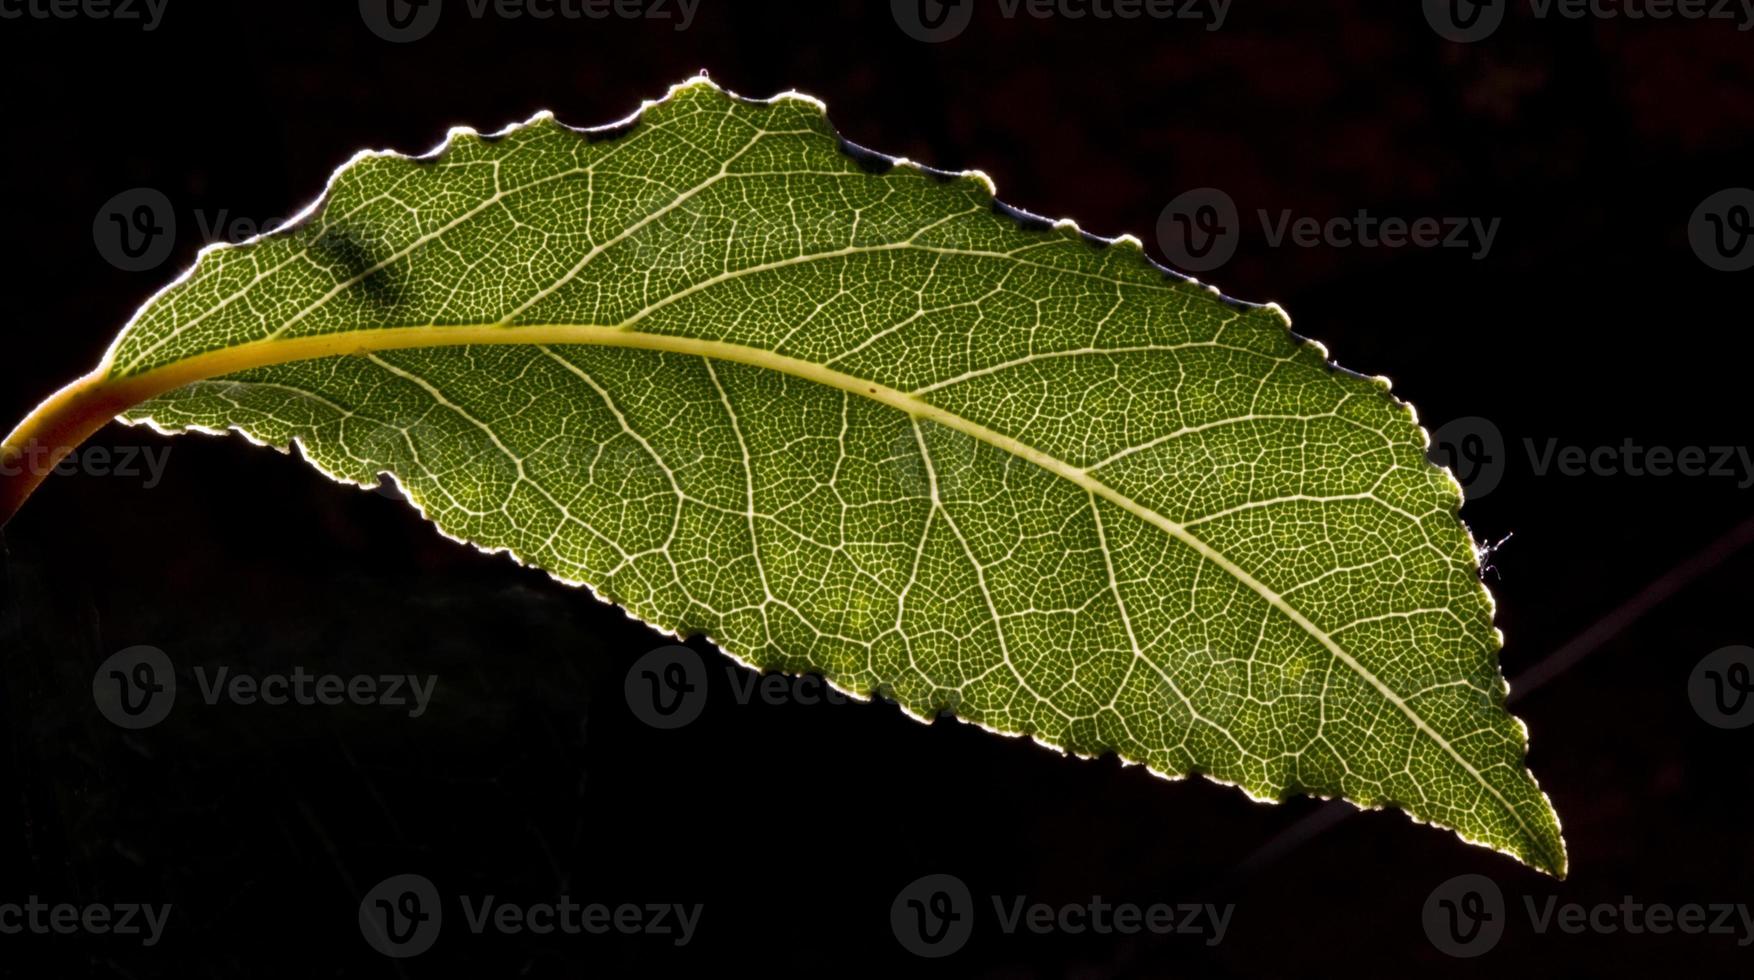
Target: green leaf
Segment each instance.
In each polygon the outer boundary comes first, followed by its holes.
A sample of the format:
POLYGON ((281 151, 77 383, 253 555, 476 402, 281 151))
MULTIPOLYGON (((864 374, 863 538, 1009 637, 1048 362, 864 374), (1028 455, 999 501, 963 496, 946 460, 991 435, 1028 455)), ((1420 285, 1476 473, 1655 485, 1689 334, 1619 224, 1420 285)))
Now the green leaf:
POLYGON ((544 115, 490 137, 459 130, 428 157, 361 154, 299 223, 242 246, 214 248, 135 316, 96 373, 51 400, 7 442, 86 432, 113 414, 169 432, 238 430, 257 443, 297 446, 327 476, 369 487, 390 473, 441 532, 580 584, 665 632, 706 635, 737 660, 760 669, 818 672, 850 694, 882 693, 922 719, 939 712, 1085 756, 1111 752, 1166 776, 1200 773, 1268 801, 1303 792, 1396 808, 1560 876, 1566 863, 1556 816, 1524 765, 1525 729, 1506 711, 1491 609, 1453 478, 1425 460, 1426 435, 1386 382, 1332 367, 1320 345, 1295 337, 1278 307, 1244 305, 1150 263, 1136 239, 1102 240, 998 205, 984 175, 938 173, 845 145, 806 96, 747 102, 697 79, 608 130, 576 132, 544 115))

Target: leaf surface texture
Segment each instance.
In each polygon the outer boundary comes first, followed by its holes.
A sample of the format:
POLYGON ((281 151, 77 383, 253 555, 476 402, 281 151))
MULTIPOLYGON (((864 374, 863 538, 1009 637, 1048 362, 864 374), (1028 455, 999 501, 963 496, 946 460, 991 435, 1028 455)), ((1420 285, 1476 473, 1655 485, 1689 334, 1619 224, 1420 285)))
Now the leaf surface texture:
POLYGON ((125 414, 168 431, 237 429, 259 443, 293 444, 330 477, 371 486, 386 472, 445 534, 581 583, 659 629, 709 637, 737 660, 764 669, 817 672, 855 694, 883 693, 922 718, 939 711, 1086 756, 1109 752, 1165 775, 1202 773, 1269 800, 1301 791, 1403 810, 1558 875, 1566 862, 1556 816, 1524 765, 1525 730, 1505 709, 1496 630, 1454 480, 1425 459, 1425 434, 1385 381, 1336 369, 1273 308, 1239 304, 1153 265, 1132 238, 1108 242, 1001 207, 980 174, 944 175, 848 148, 807 97, 750 102, 701 81, 681 86, 613 130, 575 131, 544 116, 489 138, 461 130, 427 158, 366 153, 345 167, 301 223, 242 246, 215 248, 136 315, 105 362, 113 379, 184 370, 200 377, 125 414))

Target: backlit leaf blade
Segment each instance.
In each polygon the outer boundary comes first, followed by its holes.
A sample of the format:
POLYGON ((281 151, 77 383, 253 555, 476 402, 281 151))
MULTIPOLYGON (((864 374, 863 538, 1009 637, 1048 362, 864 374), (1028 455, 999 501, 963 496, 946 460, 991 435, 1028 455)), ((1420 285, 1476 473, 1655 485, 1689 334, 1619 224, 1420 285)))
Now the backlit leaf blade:
POLYGON ((368 486, 388 472, 442 532, 582 584, 663 630, 708 636, 736 659, 761 668, 819 672, 851 693, 883 692, 920 717, 948 707, 961 718, 1085 755, 1111 751, 1163 774, 1204 773, 1267 800, 1300 791, 1399 808, 1556 875, 1566 868, 1557 818, 1524 765, 1525 731, 1505 710, 1496 631, 1453 479, 1425 461, 1425 435, 1385 382, 1331 368, 1321 347, 1293 336, 1278 308, 1243 306, 1151 265, 1134 239, 1104 242, 996 206, 986 178, 894 165, 840 143, 816 102, 799 96, 750 103, 702 81, 681 86, 614 130, 582 134, 542 117, 487 139, 461 130, 425 159, 362 154, 300 224, 249 244, 207 251, 190 274, 150 301, 114 344, 104 378, 169 389, 124 416, 168 431, 235 429, 264 444, 296 444, 327 475, 368 486))

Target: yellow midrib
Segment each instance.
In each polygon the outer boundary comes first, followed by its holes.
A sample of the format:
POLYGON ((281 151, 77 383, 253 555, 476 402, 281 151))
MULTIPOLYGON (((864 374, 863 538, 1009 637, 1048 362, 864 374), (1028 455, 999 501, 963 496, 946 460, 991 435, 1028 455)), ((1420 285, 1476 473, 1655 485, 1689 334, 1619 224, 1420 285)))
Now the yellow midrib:
POLYGON ((50 400, 6 439, 7 448, 21 442, 35 417, 58 400, 85 393, 81 389, 101 389, 114 396, 105 400, 134 404, 198 381, 252 369, 303 360, 402 349, 513 344, 610 346, 702 357, 772 370, 861 396, 965 434, 1035 464, 1146 521, 1190 547, 1262 597, 1380 693, 1463 768, 1514 818, 1533 847, 1544 849, 1542 837, 1531 829, 1520 812, 1466 759, 1396 693, 1280 595, 1179 524, 1102 482, 1085 470, 901 390, 772 351, 727 342, 638 331, 622 327, 582 324, 540 325, 433 325, 372 329, 256 341, 200 354, 140 374, 111 379, 102 368, 50 400))

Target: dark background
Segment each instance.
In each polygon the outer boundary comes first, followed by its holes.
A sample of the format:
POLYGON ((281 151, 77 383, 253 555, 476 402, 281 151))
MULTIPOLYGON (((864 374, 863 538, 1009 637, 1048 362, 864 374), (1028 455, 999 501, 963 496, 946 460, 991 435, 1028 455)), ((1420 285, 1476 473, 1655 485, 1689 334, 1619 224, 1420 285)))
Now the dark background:
MULTIPOLYGON (((1715 648, 1752 641, 1746 520, 1751 493, 1733 479, 1536 476, 1520 444, 1748 445, 1748 274, 1714 272, 1688 247, 1688 217, 1709 193, 1754 182, 1754 36, 1724 22, 1536 21, 1520 3, 1494 38, 1467 46, 1440 40, 1413 3, 1236 1, 1221 31, 1178 21, 1007 20, 986 0, 961 38, 925 45, 901 32, 887 3, 702 1, 696 22, 476 20, 455 0, 429 38, 398 46, 371 34, 354 3, 171 3, 158 30, 92 19, 0 20, 2 422, 90 368, 135 307, 194 257, 201 213, 265 221, 295 211, 359 147, 425 151, 454 123, 491 130, 547 107, 573 125, 605 124, 699 70, 751 97, 795 88, 821 97, 849 139, 943 167, 985 169, 1008 202, 1107 234, 1150 235, 1164 206, 1188 188, 1222 187, 1244 211, 1503 218, 1493 252, 1269 247, 1252 224, 1233 263, 1205 278, 1242 299, 1278 301, 1346 367, 1389 376, 1430 427, 1464 415, 1490 418, 1508 441, 1502 485, 1463 512, 1482 540, 1516 534, 1493 558, 1506 676, 1563 658, 1515 709, 1531 729, 1530 765, 1562 814, 1574 875, 1560 884, 1392 812, 1323 818, 1336 804, 1261 805, 1209 781, 1165 782, 1111 760, 1078 761, 949 721, 921 726, 887 705, 740 704, 707 646, 711 701, 693 726, 658 732, 631 715, 621 684, 631 662, 665 640, 581 592, 442 539, 395 499, 332 485, 297 461, 229 439, 178 439, 163 484, 83 476, 51 479, 5 531, 0 637, 0 901, 173 902, 166 939, 152 950, 120 937, 0 936, 0 974, 23 976, 525 976, 720 972, 985 976, 1278 976, 1353 973, 1747 977, 1754 954, 1733 936, 1536 935, 1522 901, 1712 903, 1754 900, 1753 728, 1727 732, 1703 723, 1685 693, 1692 667, 1715 648), (384 876, 426 874, 444 891, 515 899, 706 903, 696 941, 680 950, 661 937, 475 937, 450 921, 432 953, 394 962, 367 947, 354 920, 360 897, 384 876), (193 665, 439 675, 436 704, 419 720, 387 708, 207 707, 194 698, 193 665), (1042 901, 1235 902, 1229 935, 1214 949, 1195 938, 1001 935, 983 895, 1042 901), (141 643, 166 650, 187 690, 167 722, 136 735, 111 726, 92 706, 91 672, 110 653, 141 643), (957 874, 984 906, 971 943, 946 961, 913 959, 891 935, 889 903, 915 877, 957 874), (1450 960, 1427 940, 1420 913, 1434 887, 1469 871, 1493 877, 1511 906, 1505 939, 1481 961, 1450 960), (178 250, 153 272, 119 272, 94 247, 92 219, 113 194, 157 187, 177 208, 178 250)), ((171 446, 152 433, 112 426, 96 444, 171 446)))

